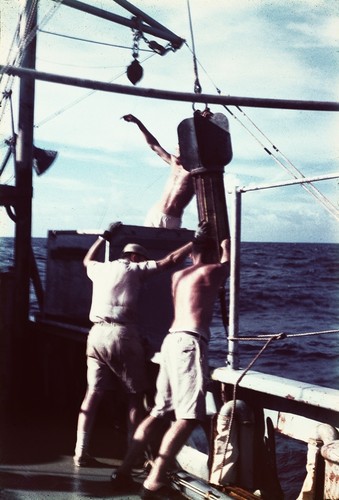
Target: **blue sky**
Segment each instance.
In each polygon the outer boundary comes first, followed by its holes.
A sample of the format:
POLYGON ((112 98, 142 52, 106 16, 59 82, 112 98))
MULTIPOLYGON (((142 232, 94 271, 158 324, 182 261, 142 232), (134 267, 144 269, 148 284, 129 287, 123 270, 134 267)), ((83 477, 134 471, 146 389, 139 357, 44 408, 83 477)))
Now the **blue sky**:
MULTIPOLYGON (((120 220, 126 224, 142 224, 147 210, 159 197, 168 174, 168 167, 146 145, 137 127, 120 119, 125 113, 133 113, 142 120, 167 151, 174 152, 177 142, 177 126, 184 119, 192 116, 192 104, 148 99, 38 82, 36 88, 34 141, 37 147, 58 150, 58 158, 47 172, 39 178, 34 172, 33 236, 46 236, 49 229, 103 230, 111 221, 120 220)), ((215 94, 218 87, 224 95, 331 101, 338 101, 338 44, 339 22, 335 0, 268 1, 264 0, 191 0, 190 5, 200 84, 204 93, 215 94)), ((223 108, 211 104, 211 111, 224 113, 229 119, 234 159, 225 168, 226 197, 230 208, 230 191, 235 185, 244 186, 289 180, 292 176, 263 150, 273 143, 284 156, 285 165, 293 165, 307 177, 338 172, 338 113, 242 108, 246 115, 238 115, 244 126, 223 108), (251 126, 248 116, 257 128, 251 126)), ((37 63, 37 70, 129 85, 125 72, 132 59, 132 33, 130 29, 77 11, 49 0, 40 0, 37 63), (97 41, 110 45, 102 45, 61 37, 56 34, 97 41), (127 46, 127 50, 112 45, 127 46)), ((339 242, 338 223, 315 198, 298 185, 243 194, 242 240, 248 241, 339 242)), ((159 1, 137 0, 134 4, 188 42, 183 47, 162 57, 141 50, 139 58, 145 74, 137 86, 189 92, 194 91, 192 44, 186 0, 159 1)), ((1 65, 6 62, 21 6, 16 0, 3 0, 1 4, 1 65)), ((338 180, 316 182, 316 187, 338 208, 338 180)), ((9 106, 6 106, 0 126, 0 159, 7 152, 3 141, 11 135, 9 106)), ((130 18, 129 14, 111 0, 86 0, 90 4, 130 18)), ((183 227, 194 228, 197 222, 196 204, 194 199, 184 212, 183 227)), ((15 226, 0 207, 0 235, 12 235, 15 226)), ((13 184, 13 167, 10 161, 0 182, 13 184)), ((13 102, 16 110, 18 102, 18 83, 16 78, 13 88, 13 102)), ((143 41, 139 49, 148 49, 143 41)))

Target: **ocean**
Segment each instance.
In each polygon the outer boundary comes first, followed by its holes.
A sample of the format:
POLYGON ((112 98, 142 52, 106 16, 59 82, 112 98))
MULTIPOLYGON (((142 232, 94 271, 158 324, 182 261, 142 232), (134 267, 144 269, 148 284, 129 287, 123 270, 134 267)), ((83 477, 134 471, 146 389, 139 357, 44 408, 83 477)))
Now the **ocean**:
MULTIPOLYGON (((255 243, 243 242, 241 248, 241 257, 239 323, 240 335, 251 337, 261 334, 284 333, 291 335, 339 329, 339 310, 338 306, 339 290, 339 244, 269 243, 255 243)), ((253 369, 259 371, 338 389, 339 371, 339 346, 337 333, 315 335, 289 337, 272 343, 255 364, 253 369)), ((277 461, 279 465, 279 475, 285 494, 285 500, 295 500, 301 487, 305 474, 306 444, 290 440, 277 436, 277 461), (291 479, 291 467, 294 471, 291 479)), ((210 345, 210 366, 224 366, 227 355, 226 335, 221 316, 219 304, 217 303, 211 328, 212 334, 210 345)), ((45 276, 47 238, 33 238, 33 249, 43 284, 45 276)), ((241 342, 239 347, 240 367, 245 368, 263 346, 261 342, 241 342)), ((13 238, 2 238, 0 242, 0 270, 7 269, 13 265, 13 238)), ((32 288, 31 293, 31 310, 33 314, 38 308, 36 298, 32 288)))
MULTIPOLYGON (((244 242, 241 249, 239 324, 240 335, 252 337, 261 334, 274 334, 282 332, 291 335, 339 329, 339 244, 265 243, 250 243, 244 242)), ((280 375, 297 380, 310 382, 323 386, 339 388, 339 354, 338 333, 318 335, 289 337, 272 343, 266 352, 256 363, 254 369, 276 375, 280 375)), ((212 327, 215 341, 211 340, 211 353, 213 361, 222 362, 227 351, 224 345, 225 333, 221 326, 221 315, 217 311, 212 327)), ((257 353, 262 343, 254 342, 239 343, 241 365, 244 369, 257 353)))

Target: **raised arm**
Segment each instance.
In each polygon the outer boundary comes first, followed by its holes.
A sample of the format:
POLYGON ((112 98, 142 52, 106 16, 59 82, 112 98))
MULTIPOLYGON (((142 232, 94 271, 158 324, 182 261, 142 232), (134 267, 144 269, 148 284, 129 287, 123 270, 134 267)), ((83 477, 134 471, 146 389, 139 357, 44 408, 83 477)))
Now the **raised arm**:
POLYGON ((105 240, 102 236, 99 236, 98 238, 93 244, 88 251, 83 260, 83 264, 86 269, 88 265, 91 261, 96 260, 95 256, 96 257, 102 245, 105 240))
POLYGON ((167 268, 173 267, 178 263, 183 261, 185 257, 189 255, 192 249, 192 242, 190 242, 174 251, 169 254, 162 259, 158 261, 157 262, 157 268, 163 270, 167 268))
POLYGON ((165 268, 174 266, 178 263, 184 260, 185 257, 190 254, 193 248, 193 243, 198 243, 204 241, 209 231, 210 226, 207 222, 203 222, 199 224, 199 225, 196 231, 195 230, 193 241, 188 243, 185 245, 167 255, 166 257, 159 261, 157 263, 158 268, 165 268))
POLYGON ((144 136, 145 140, 152 150, 156 152, 165 162, 170 163, 171 161, 171 155, 161 146, 157 140, 148 130, 138 118, 131 114, 127 114, 122 117, 125 121, 135 123, 138 127, 144 136))
POLYGON ((88 251, 83 260, 83 265, 87 268, 88 264, 92 261, 96 260, 96 257, 104 241, 110 241, 112 237, 117 233, 122 226, 122 224, 119 220, 110 224, 107 230, 105 230, 103 234, 99 236, 97 240, 93 244, 88 251))

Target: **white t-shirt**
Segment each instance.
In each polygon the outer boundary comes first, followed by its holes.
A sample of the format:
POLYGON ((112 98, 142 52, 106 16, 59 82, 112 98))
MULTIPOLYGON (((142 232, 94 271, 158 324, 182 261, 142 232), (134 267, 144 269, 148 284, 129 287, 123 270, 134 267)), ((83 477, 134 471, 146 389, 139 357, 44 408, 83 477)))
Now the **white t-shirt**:
POLYGON ((90 313, 90 320, 95 323, 107 320, 114 320, 120 323, 135 323, 137 320, 137 314, 139 293, 143 280, 157 269, 156 261, 152 260, 137 263, 131 262, 127 259, 120 259, 109 262, 103 262, 91 261, 87 267, 87 275, 93 281, 92 302, 90 313))

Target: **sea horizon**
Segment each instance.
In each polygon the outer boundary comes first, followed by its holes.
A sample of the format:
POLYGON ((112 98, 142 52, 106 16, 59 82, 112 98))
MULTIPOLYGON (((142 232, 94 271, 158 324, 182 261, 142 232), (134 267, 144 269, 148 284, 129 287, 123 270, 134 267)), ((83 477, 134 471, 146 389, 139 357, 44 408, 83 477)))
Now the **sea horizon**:
MULTIPOLYGON (((261 241, 241 240, 241 245, 242 243, 251 244, 299 244, 306 245, 310 244, 319 245, 339 245, 339 241, 337 242, 326 242, 320 241, 322 242, 298 241, 261 241)), ((48 239, 48 235, 44 236, 31 236, 32 240, 37 239, 48 239)), ((79 234, 96 234, 96 230, 92 230, 87 232, 85 231, 79 231, 79 234)), ((0 239, 10 239, 14 240, 16 236, 4 236, 0 235, 0 239)), ((70 229, 68 230, 55 230, 56 234, 57 233, 65 231, 66 232, 77 232, 77 230, 70 229)), ((97 233, 100 234, 100 232, 98 229, 97 233)))

